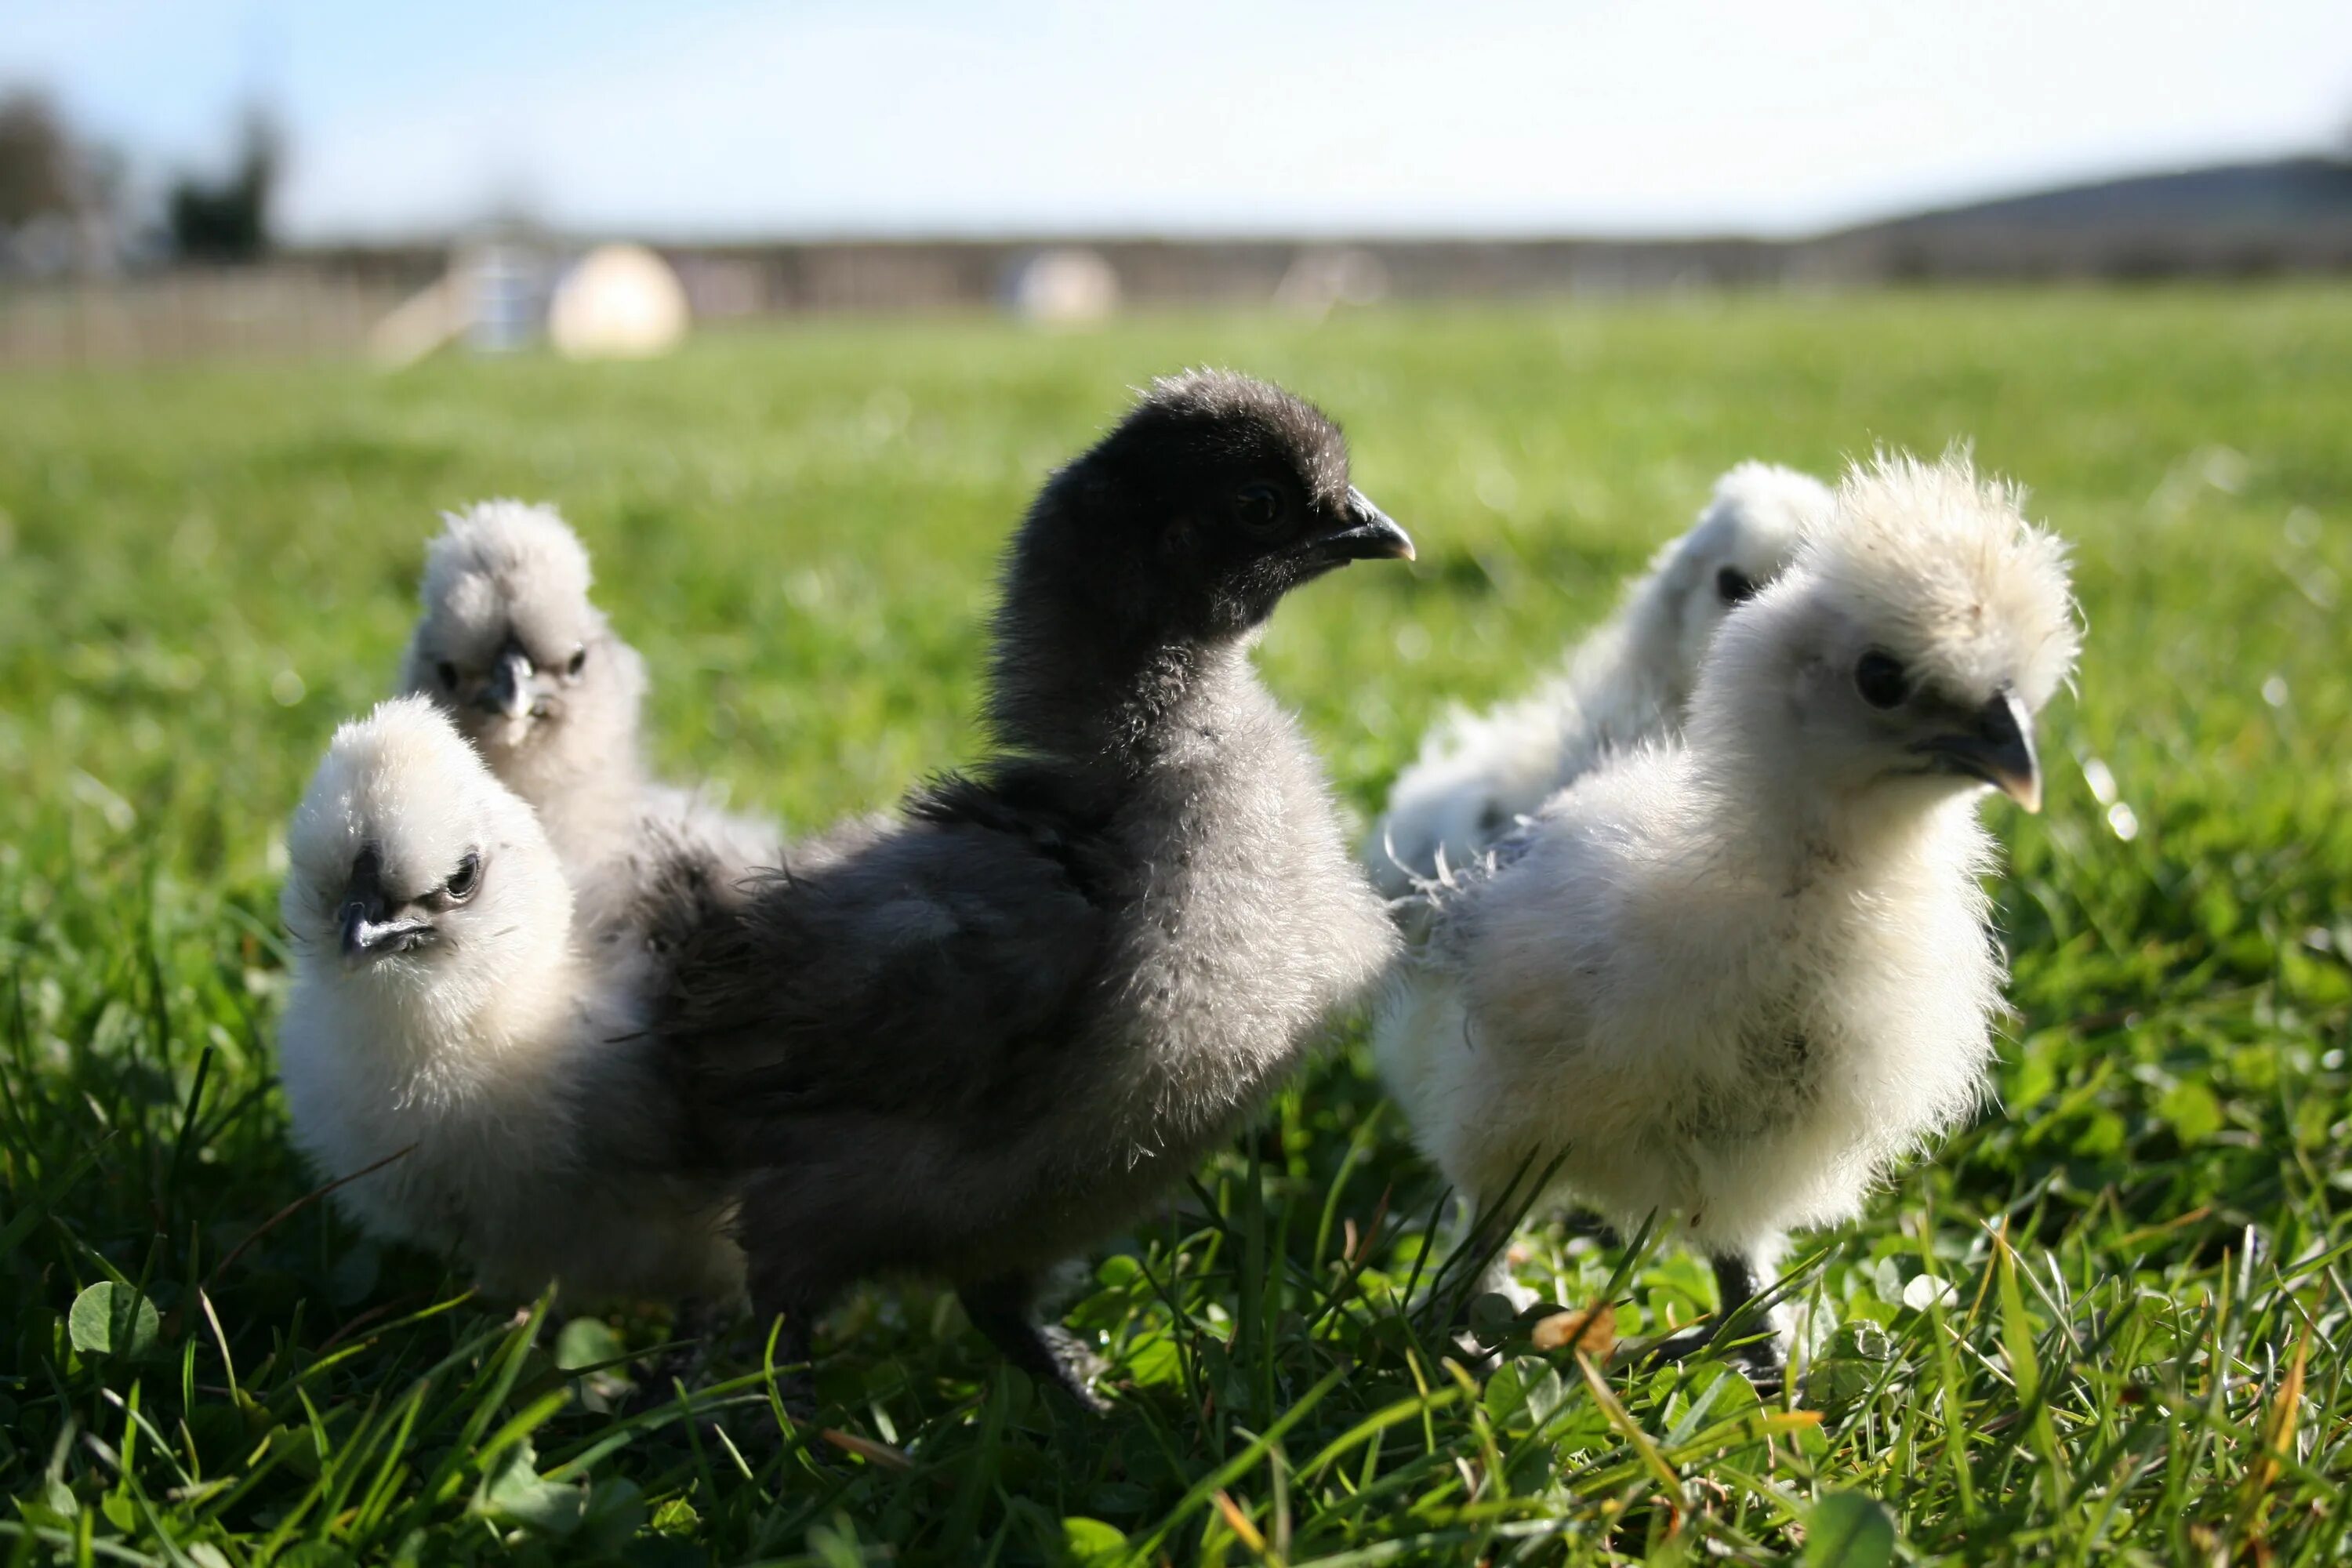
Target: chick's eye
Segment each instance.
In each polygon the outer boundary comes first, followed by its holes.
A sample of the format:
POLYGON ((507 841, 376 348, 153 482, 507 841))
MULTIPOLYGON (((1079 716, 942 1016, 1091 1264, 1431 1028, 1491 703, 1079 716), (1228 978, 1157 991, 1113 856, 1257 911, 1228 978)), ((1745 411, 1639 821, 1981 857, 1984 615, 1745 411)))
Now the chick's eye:
POLYGON ((451 902, 462 902, 472 895, 479 882, 479 860, 477 853, 468 852, 446 883, 443 890, 451 902))
POLYGON ((1245 485, 1235 493, 1232 505, 1234 519, 1244 529, 1255 533, 1271 533, 1281 525, 1286 509, 1283 495, 1275 486, 1261 482, 1245 485))
POLYGON ((458 672, 454 663, 447 660, 441 660, 436 667, 437 676, 445 688, 454 689, 457 683, 458 672))
POLYGON ((1736 567, 1725 566, 1719 570, 1717 578, 1717 589, 1721 601, 1727 605, 1737 605, 1751 597, 1757 591, 1756 584, 1736 567))
POLYGON ((1866 702, 1878 709, 1891 709, 1900 704, 1908 694, 1909 683, 1907 673, 1901 662, 1885 652, 1874 649, 1864 654, 1857 663, 1854 678, 1857 689, 1866 702))
POLYGON ((579 677, 583 668, 587 654, 584 645, 573 650, 566 666, 566 675, 572 677, 579 677))

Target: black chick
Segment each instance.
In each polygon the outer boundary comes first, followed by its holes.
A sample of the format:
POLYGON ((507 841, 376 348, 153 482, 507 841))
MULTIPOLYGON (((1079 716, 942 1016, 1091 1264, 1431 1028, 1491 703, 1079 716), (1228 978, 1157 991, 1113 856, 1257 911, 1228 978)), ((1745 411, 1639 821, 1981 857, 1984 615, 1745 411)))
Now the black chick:
POLYGON ((720 1154, 741 1181, 740 1230, 761 1321, 781 1315, 786 1359, 804 1360, 810 1322, 852 1283, 889 1274, 952 1281, 972 1321, 1017 1365, 1099 1409, 1087 1382, 1099 1363, 1073 1336, 1034 1316, 1041 1274, 1135 1217, 1234 1130, 1302 1057, 1328 1013, 1366 988, 1392 955, 1393 928, 1349 853, 1318 762, 1295 721, 1257 681, 1247 649, 1284 594, 1354 559, 1412 557, 1409 537, 1350 485, 1345 439, 1319 411, 1272 385, 1205 370, 1161 381, 1101 443, 1048 481, 1005 557, 987 711, 994 747, 976 769, 919 791, 887 823, 858 823, 713 913, 681 952, 667 1035, 720 1154))

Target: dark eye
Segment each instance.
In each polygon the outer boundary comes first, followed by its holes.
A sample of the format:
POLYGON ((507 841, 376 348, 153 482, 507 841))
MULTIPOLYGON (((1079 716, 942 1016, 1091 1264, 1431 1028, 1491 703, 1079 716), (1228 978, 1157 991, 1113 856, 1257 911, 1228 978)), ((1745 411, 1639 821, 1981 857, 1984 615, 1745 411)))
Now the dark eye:
POLYGON ((1757 591, 1756 584, 1735 567, 1726 566, 1719 570, 1717 579, 1717 586, 1719 596, 1725 605, 1737 605, 1752 596, 1757 591))
POLYGON ((436 673, 443 685, 447 689, 454 689, 457 684, 458 673, 457 667, 451 661, 444 660, 437 663, 436 673))
POLYGON ((445 884, 443 891, 451 903, 462 902, 472 896, 478 884, 479 875, 479 862, 478 853, 468 852, 445 884))
POLYGON ((583 645, 573 652, 566 665, 566 674, 571 677, 577 677, 583 669, 587 650, 583 645))
POLYGON ((1874 649, 1864 654, 1857 663, 1854 679, 1857 689, 1866 702, 1878 709, 1890 709, 1901 704, 1908 694, 1909 683, 1907 673, 1901 662, 1885 652, 1874 649))
POLYGON ((1274 485, 1259 482, 1244 486, 1236 492, 1233 503, 1234 519, 1244 529, 1255 533, 1270 533, 1277 530, 1283 521, 1286 507, 1283 494, 1274 485))

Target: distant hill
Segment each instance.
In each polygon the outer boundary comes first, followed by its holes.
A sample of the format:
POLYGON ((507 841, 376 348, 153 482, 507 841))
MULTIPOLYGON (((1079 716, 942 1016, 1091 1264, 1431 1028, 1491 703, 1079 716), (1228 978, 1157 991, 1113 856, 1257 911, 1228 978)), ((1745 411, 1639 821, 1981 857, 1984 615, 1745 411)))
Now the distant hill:
POLYGON ((2352 161, 2305 157, 2113 179, 1926 212, 1871 226, 1913 228, 1978 224, 2043 227, 2196 223, 2230 226, 2291 224, 2352 219, 2352 161))
POLYGON ((2331 270, 2352 268, 2352 160, 2299 157, 2105 180, 1906 216, 1800 242, 1796 249, 1824 272, 1862 277, 2152 276, 2331 270))

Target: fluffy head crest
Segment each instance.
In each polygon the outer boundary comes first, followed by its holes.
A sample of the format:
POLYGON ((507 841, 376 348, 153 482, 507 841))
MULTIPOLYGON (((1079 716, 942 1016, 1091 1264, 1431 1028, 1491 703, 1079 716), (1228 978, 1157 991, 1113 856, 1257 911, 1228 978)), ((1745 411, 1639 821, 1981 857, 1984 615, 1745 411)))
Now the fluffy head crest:
POLYGON ((2001 480, 1979 479, 1966 452, 1955 449, 1936 463, 1885 450, 1851 468, 1838 487, 1834 511, 1806 531, 1796 565, 1822 584, 1827 597, 1892 646, 1890 650, 1952 694, 1982 698, 2007 683, 2033 711, 2041 709, 2072 670, 2081 643, 2063 540, 2023 518, 2021 489, 2001 480))
POLYGON ((1187 437, 1208 442, 1221 455, 1238 458, 1256 450, 1285 453, 1308 485, 1311 498, 1323 505, 1338 505, 1345 499, 1350 479, 1346 440, 1337 426, 1316 406, 1272 384, 1223 369, 1194 368, 1157 379, 1105 444, 1106 447, 1132 444, 1139 437, 1189 445, 1187 437))
POLYGON ((1818 480, 1800 471, 1750 460, 1736 467, 1719 478, 1709 501, 1692 528, 1661 548, 1653 561, 1650 576, 1633 589, 1634 599, 1651 598, 1681 633, 1678 667, 1686 688, 1723 613, 1779 576, 1788 564, 1804 530, 1820 522, 1833 508, 1832 493, 1818 480))
POLYGON ((1812 476, 1780 466, 1750 459, 1721 475, 1696 526, 1674 547, 1680 551, 1721 557, 1745 569, 1748 576, 1759 584, 1772 578, 1787 562, 1803 531, 1827 515, 1834 503, 1831 489, 1812 476))
POLYGON ((543 811, 554 811, 559 837, 568 834, 566 805, 581 804, 572 783, 583 774, 605 778, 612 787, 589 804, 598 811, 634 786, 637 708, 644 687, 643 667, 634 651, 616 639, 587 595, 592 577, 586 552, 553 508, 495 500, 447 516, 447 529, 428 546, 421 615, 404 658, 401 688, 431 696, 484 752, 501 780, 543 811))
POLYGON ((424 697, 411 696, 384 700, 365 717, 339 727, 289 827, 288 849, 295 872, 329 871, 343 875, 360 847, 374 847, 389 878, 413 868, 418 878, 438 879, 457 863, 485 817, 530 818, 530 811, 504 789, 446 716, 424 697))
POLYGON ((1655 552, 1647 573, 1628 589, 1621 633, 1606 631, 1586 643, 1578 655, 1579 684, 1592 695, 1580 704, 1596 713, 1595 700, 1612 708, 1614 716, 1601 718, 1593 743, 1619 746, 1680 719, 1706 656, 1726 615, 1783 574, 1803 528, 1829 512, 1832 496, 1818 480, 1794 470, 1750 460, 1723 474, 1695 525, 1655 552))
POLYGON ((571 912, 555 858, 532 810, 499 783, 481 758, 428 699, 413 696, 385 700, 365 717, 340 727, 288 828, 289 873, 280 903, 287 923, 299 938, 327 944, 356 869, 362 863, 385 897, 394 901, 421 899, 444 887, 469 856, 486 867, 484 908, 499 903, 513 915, 551 897, 562 901, 545 913, 561 937, 571 912))
POLYGON ((524 627, 525 632, 546 630, 548 642, 580 639, 580 629, 570 623, 589 613, 587 596, 593 581, 589 559, 578 538, 552 507, 495 499, 446 516, 446 529, 428 545, 422 596, 427 620, 484 633, 500 631, 511 617, 562 619, 564 625, 524 627))

